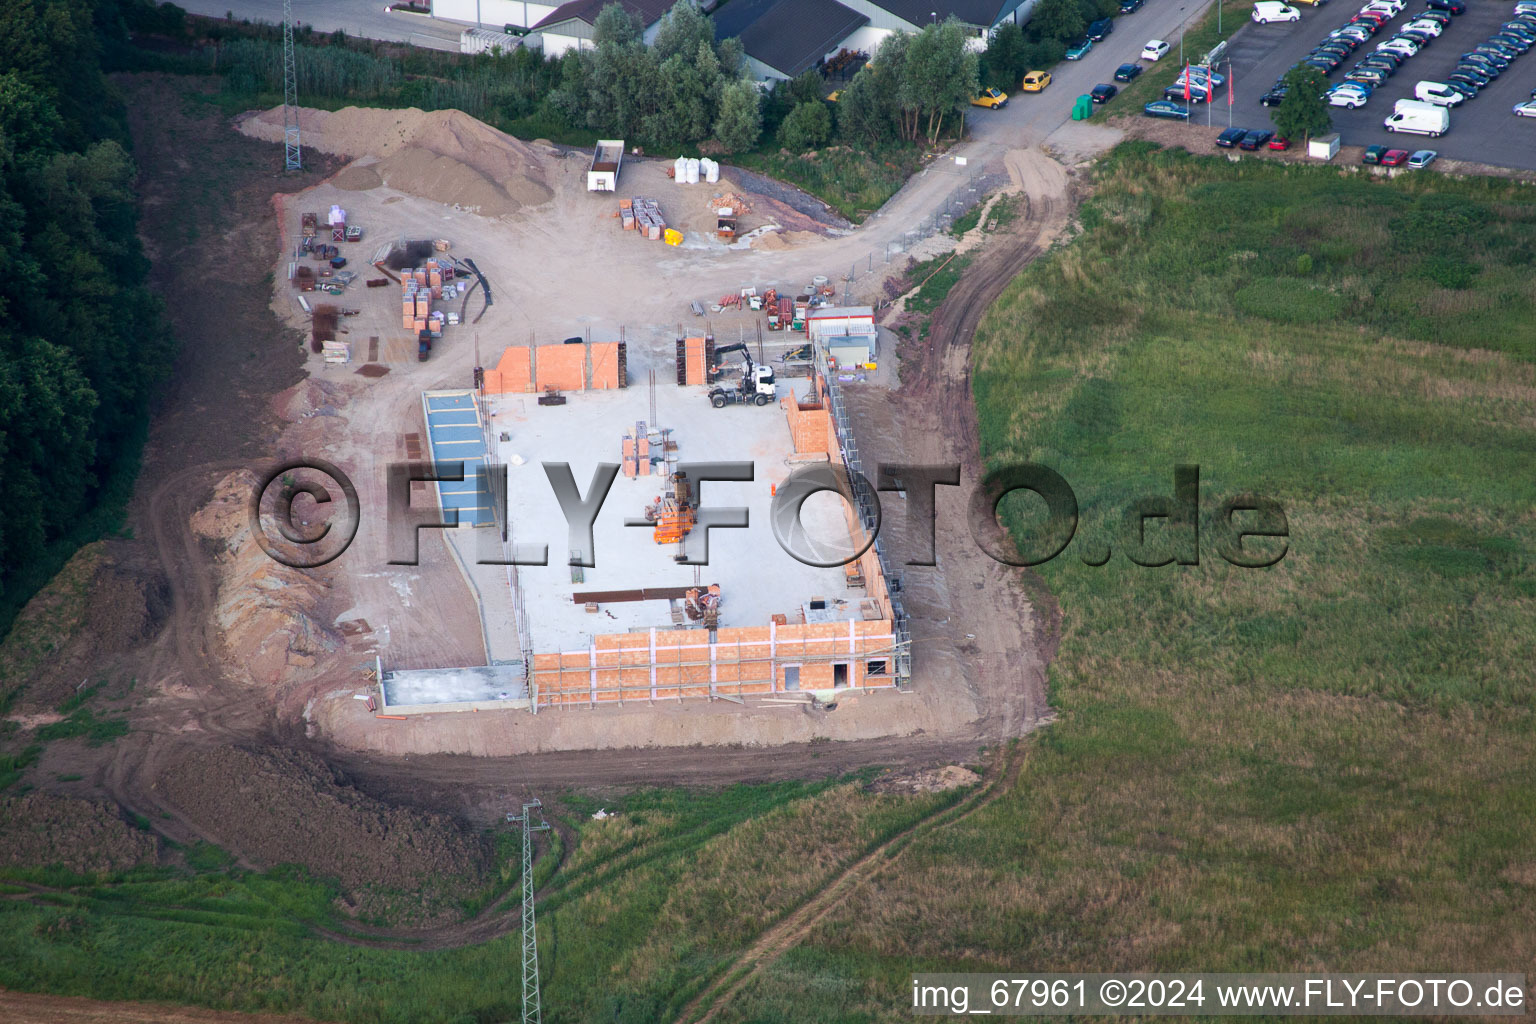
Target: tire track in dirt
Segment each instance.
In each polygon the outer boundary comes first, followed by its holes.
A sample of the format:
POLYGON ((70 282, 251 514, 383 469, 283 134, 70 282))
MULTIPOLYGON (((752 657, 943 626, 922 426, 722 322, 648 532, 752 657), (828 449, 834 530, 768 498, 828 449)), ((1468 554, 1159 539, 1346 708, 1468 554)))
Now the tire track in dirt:
POLYGON ((677 1017, 677 1024, 706 1024, 761 971, 806 936, 870 877, 865 870, 879 861, 888 866, 897 862, 915 839, 967 819, 1013 787, 1025 759, 1016 742, 1007 745, 982 787, 959 803, 939 809, 866 852, 762 936, 736 960, 737 966, 688 1004, 677 1017))

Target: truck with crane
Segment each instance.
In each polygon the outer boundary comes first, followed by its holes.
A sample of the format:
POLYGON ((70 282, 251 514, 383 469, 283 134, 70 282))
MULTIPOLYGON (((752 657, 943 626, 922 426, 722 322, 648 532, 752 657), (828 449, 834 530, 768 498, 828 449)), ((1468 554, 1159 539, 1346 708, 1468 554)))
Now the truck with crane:
POLYGON ((718 409, 730 404, 750 404, 762 406, 774 401, 777 396, 774 371, 771 367, 754 363, 745 343, 740 343, 716 349, 714 354, 717 362, 728 353, 740 352, 744 362, 742 376, 731 386, 717 386, 710 390, 709 396, 712 406, 718 409))

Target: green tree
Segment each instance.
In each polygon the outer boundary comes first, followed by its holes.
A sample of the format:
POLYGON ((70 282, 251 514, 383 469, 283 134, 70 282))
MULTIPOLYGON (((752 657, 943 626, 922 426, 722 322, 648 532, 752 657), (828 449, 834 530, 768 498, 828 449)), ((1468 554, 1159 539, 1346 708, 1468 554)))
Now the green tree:
POLYGON ((652 46, 657 62, 663 63, 675 56, 690 58, 699 52, 700 43, 712 48, 714 44, 714 23, 701 12, 693 0, 679 0, 660 20, 652 46))
POLYGON ((831 135, 832 123, 826 104, 819 100, 799 103, 783 121, 777 137, 781 147, 795 153, 803 152, 823 145, 831 135))
POLYGON ((806 103, 817 102, 823 99, 825 86, 820 74, 812 68, 802 73, 790 82, 788 86, 788 94, 792 107, 806 103))
POLYGON ((1083 36, 1086 25, 1078 0, 1040 0, 1031 17, 1029 24, 1030 31, 1038 39, 1069 43, 1083 36))
POLYGON ((925 137, 930 144, 936 144, 946 117, 964 108, 979 90, 978 56, 967 49, 965 28, 952 17, 939 25, 927 26, 913 37, 902 72, 901 83, 902 105, 909 119, 907 138, 925 137))
POLYGON ((1287 138, 1305 140, 1328 131, 1331 126, 1331 117, 1324 95, 1328 84, 1321 70, 1310 66, 1291 68, 1282 79, 1286 91, 1283 101, 1271 110, 1271 118, 1279 134, 1287 138))
POLYGON ((836 106, 838 130, 843 142, 853 148, 877 148, 895 136, 897 129, 897 111, 886 102, 877 83, 877 75, 868 67, 860 69, 841 92, 836 106))
POLYGON ((994 32, 982 57, 982 77, 987 85, 1011 92, 1017 88, 1024 72, 1028 70, 1025 60, 1028 45, 1022 27, 1014 22, 1006 22, 994 32))
POLYGON ((762 120, 760 104, 761 94, 753 83, 738 79, 728 83, 722 90, 715 127, 715 138, 728 152, 737 153, 748 151, 757 144, 762 129, 762 120))

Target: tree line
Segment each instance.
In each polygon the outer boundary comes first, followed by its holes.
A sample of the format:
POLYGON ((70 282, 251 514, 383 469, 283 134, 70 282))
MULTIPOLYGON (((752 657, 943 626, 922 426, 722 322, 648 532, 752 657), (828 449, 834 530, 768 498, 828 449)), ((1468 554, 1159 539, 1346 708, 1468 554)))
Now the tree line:
POLYGON ((140 248, 125 118, 100 70, 100 34, 122 30, 116 0, 14 0, 0 8, 0 484, 0 632, 57 551, 97 509, 108 489, 131 477, 152 394, 167 374, 174 347, 159 301, 146 287, 148 264, 140 248))

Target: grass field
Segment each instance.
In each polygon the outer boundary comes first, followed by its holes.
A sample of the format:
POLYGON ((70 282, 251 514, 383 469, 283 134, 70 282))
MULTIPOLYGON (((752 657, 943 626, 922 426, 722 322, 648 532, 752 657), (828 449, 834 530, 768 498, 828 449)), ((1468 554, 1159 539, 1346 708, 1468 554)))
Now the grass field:
MULTIPOLYGON (((735 953, 826 881, 832 872, 918 819, 950 804, 965 791, 909 796, 874 794, 858 779, 737 787, 716 791, 642 791, 604 805, 618 817, 592 822, 596 804, 576 795, 568 800, 579 841, 558 870, 549 852, 535 866, 535 882, 545 889, 539 909, 545 1020, 651 1023, 673 1015, 702 985, 729 967, 735 953)), ((100 880, 41 870, 0 869, 0 881, 46 886, 48 891, 29 900, 0 900, 0 987, 117 999, 156 999, 243 1010, 296 1010, 324 1020, 418 1024, 508 1021, 520 1015, 516 935, 481 945, 443 951, 366 949, 319 938, 313 926, 348 931, 333 908, 336 887, 291 868, 259 874, 236 869, 218 849, 202 845, 185 851, 187 866, 100 880)), ((511 843, 502 846, 516 880, 511 843)))
MULTIPOLYGON (((1075 488, 1084 524, 1071 548, 1039 570, 1063 607, 1063 642, 1050 681, 1061 719, 1033 741, 1017 789, 961 824, 921 837, 755 984, 723 1021, 839 1020, 897 1020, 912 970, 1516 970, 1536 969, 1536 757, 1530 653, 1536 645, 1536 485, 1530 454, 1536 450, 1536 198, 1512 183, 1418 175, 1387 179, 1253 161, 1238 164, 1128 144, 1104 162, 1078 238, 1029 270, 1008 289, 978 331, 977 403, 990 462, 1034 460, 1058 470, 1075 488), (1172 494, 1174 464, 1199 464, 1204 517, 1226 496, 1247 489, 1278 499, 1290 521, 1289 552, 1273 569, 1238 569, 1215 557, 1204 524, 1200 565, 1141 568, 1120 555, 1119 513, 1140 495, 1172 494), (1103 568, 1082 564, 1084 538, 1117 550, 1103 568)), ((1016 537, 1041 524, 1028 504, 1006 510, 1016 537)))

